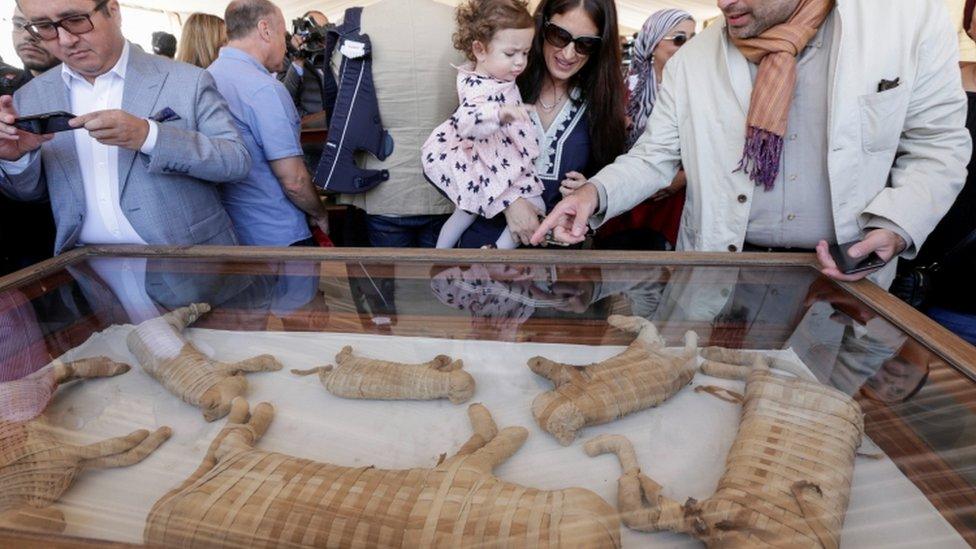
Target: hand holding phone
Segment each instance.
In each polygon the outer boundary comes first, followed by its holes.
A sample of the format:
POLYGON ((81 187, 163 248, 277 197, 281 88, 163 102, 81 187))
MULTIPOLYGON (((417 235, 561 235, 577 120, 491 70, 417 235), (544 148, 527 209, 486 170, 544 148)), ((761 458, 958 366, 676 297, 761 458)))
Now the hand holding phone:
POLYGON ((840 281, 851 282, 863 279, 871 272, 879 269, 902 253, 911 244, 907 239, 893 229, 883 228, 870 228, 861 241, 831 246, 824 240, 820 240, 816 248, 817 259, 820 265, 820 271, 829 278, 840 281), (855 258, 850 255, 851 248, 856 248, 859 257, 855 258))
POLYGON ((843 274, 848 275, 877 269, 884 266, 887 262, 883 259, 874 251, 863 257, 854 258, 849 255, 849 249, 861 241, 857 240, 841 244, 833 244, 829 246, 829 251, 831 256, 837 265, 838 270, 843 274))
POLYGON ((77 129, 70 126, 67 122, 76 116, 63 110, 30 116, 18 117, 14 122, 14 126, 26 132, 39 135, 49 134, 66 131, 71 131, 77 129))
POLYGON ((15 108, 12 96, 7 95, 0 97, 0 159, 10 161, 16 161, 28 153, 37 150, 45 142, 51 139, 52 135, 38 135, 27 133, 20 129, 15 124, 19 114, 15 108))

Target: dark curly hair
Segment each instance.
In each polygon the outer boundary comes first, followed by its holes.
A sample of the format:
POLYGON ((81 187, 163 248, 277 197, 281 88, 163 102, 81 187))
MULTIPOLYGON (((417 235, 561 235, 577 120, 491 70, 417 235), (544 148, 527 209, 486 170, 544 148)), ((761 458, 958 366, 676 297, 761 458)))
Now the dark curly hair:
POLYGON ((617 22, 616 8, 613 0, 542 0, 535 12, 536 24, 536 33, 526 69, 517 79, 523 100, 526 104, 534 104, 538 101, 544 80, 549 75, 543 51, 545 44, 543 25, 555 15, 567 13, 577 8, 582 8, 595 24, 602 39, 600 50, 591 56, 585 65, 569 82, 571 88, 578 87, 581 93, 580 100, 588 102, 587 111, 592 156, 589 170, 595 172, 614 161, 617 156, 625 152, 626 127, 625 98, 625 88, 621 70, 622 58, 617 22))
POLYGON ((478 41, 487 46, 497 31, 507 29, 522 29, 533 28, 535 24, 534 20, 528 9, 527 1, 521 0, 469 0, 457 7, 456 12, 457 30, 453 36, 454 47, 465 54, 469 61, 476 62, 473 52, 474 41, 478 41))

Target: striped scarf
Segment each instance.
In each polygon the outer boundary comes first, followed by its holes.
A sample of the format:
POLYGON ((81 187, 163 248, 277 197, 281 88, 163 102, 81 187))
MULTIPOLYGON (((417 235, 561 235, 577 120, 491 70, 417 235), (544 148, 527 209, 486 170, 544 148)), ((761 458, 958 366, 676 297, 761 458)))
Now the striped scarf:
POLYGON ((645 22, 635 41, 628 77, 630 88, 630 96, 626 111, 631 123, 628 132, 626 148, 630 149, 643 132, 656 100, 658 84, 653 64, 653 51, 668 33, 678 24, 693 17, 687 11, 676 9, 666 9, 654 12, 645 22))
POLYGON ((787 21, 766 30, 758 36, 746 39, 731 39, 739 50, 750 62, 760 65, 751 97, 747 121, 746 141, 742 157, 737 170, 743 170, 757 186, 762 185, 767 191, 772 189, 780 168, 780 162, 787 125, 788 116, 796 82, 797 57, 815 35, 834 6, 835 0, 800 0, 796 10, 787 21))

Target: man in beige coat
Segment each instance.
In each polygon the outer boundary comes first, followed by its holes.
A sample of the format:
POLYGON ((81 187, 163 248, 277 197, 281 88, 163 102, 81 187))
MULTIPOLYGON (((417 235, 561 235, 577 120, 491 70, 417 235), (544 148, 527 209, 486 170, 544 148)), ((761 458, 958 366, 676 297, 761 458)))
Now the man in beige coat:
POLYGON ((435 127, 451 116, 458 104, 455 82, 457 73, 453 66, 461 65, 465 60, 453 47, 451 38, 455 28, 454 8, 432 0, 382 0, 364 7, 362 14, 362 33, 367 34, 372 42, 373 75, 382 122, 394 140, 394 152, 383 162, 364 152, 357 160, 364 169, 388 170, 391 178, 366 193, 340 195, 338 202, 366 210, 368 239, 373 246, 390 247, 434 247, 441 225, 454 208, 425 178, 422 169, 420 149, 435 127))
MULTIPOLYGON (((874 250, 887 261, 899 255, 911 258, 952 203, 965 180, 972 145, 965 125, 966 101, 960 82, 956 33, 941 0, 900 1, 894 10, 889 0, 717 0, 726 19, 707 28, 668 62, 659 98, 643 136, 630 151, 580 186, 551 212, 532 239, 540 243, 549 230, 565 243, 582 241, 588 220, 594 225, 625 212, 670 183, 680 165, 688 176, 688 189, 677 246, 681 250, 712 251, 771 250, 817 251, 825 274, 845 281, 863 277, 842 275, 827 252, 827 242, 863 241, 851 251, 862 256, 874 250), (779 57, 796 70, 764 82, 765 61, 755 62, 757 49, 781 47, 784 42, 795 43, 795 51, 779 57), (765 126, 760 122, 775 101, 775 88, 787 88, 786 109, 765 126)), ((886 288, 894 274, 894 261, 871 277, 886 288)))

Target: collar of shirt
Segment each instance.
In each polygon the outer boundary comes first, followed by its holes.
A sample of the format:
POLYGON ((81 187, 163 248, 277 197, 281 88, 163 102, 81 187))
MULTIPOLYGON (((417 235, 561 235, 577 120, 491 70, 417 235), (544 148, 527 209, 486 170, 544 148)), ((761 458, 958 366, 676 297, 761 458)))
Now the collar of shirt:
MULTIPOLYGON (((106 77, 106 75, 114 75, 124 81, 126 75, 128 64, 130 49, 129 41, 125 41, 121 56, 115 65, 106 73, 98 76, 96 79, 100 79, 106 77)), ((88 83, 84 76, 81 75, 71 68, 64 62, 62 65, 62 78, 66 86, 71 86, 73 80, 82 81, 88 83)))
POLYGON ((223 58, 227 58, 239 60, 249 64, 256 68, 263 73, 270 75, 270 71, 256 59, 248 53, 240 49, 228 46, 224 46, 220 50, 219 56, 223 58))
POLYGON ((811 49, 813 48, 820 49, 833 37, 833 21, 835 12, 831 11, 820 26, 814 37, 809 41, 801 54, 801 56, 811 49))

